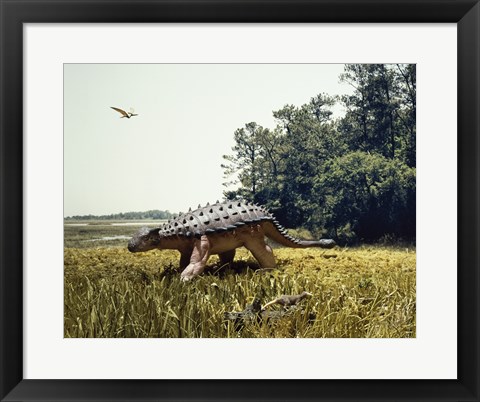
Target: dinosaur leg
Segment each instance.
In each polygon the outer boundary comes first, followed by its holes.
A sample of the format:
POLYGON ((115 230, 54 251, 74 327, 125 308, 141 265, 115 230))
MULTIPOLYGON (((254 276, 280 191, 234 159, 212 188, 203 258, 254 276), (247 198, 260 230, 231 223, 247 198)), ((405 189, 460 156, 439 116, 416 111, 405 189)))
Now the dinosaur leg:
POLYGON ((236 250, 235 249, 225 252, 219 254, 220 262, 220 266, 222 266, 226 264, 229 264, 233 262, 236 250))
POLYGON ((262 237, 257 237, 246 243, 244 245, 253 255, 259 263, 261 268, 272 268, 276 267, 276 263, 271 247, 267 245, 262 237))
POLYGON ((190 262, 191 254, 191 252, 187 253, 188 252, 181 252, 180 263, 180 270, 182 271, 187 267, 190 262))
POLYGON ((181 274, 182 281, 187 281, 192 279, 196 276, 200 275, 204 270, 207 262, 210 255, 210 243, 208 238, 204 235, 199 239, 195 240, 194 247, 191 256, 189 264, 181 274))

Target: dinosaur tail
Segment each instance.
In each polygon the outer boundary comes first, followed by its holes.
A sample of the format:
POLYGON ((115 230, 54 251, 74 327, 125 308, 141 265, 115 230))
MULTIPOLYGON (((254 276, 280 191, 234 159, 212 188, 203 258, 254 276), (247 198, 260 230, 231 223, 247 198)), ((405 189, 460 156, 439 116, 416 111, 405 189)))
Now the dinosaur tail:
POLYGON ((333 248, 336 244, 334 240, 330 239, 324 239, 309 241, 311 240, 303 240, 297 239, 289 235, 285 229, 276 221, 268 221, 264 223, 264 231, 266 236, 272 240, 284 246, 294 248, 301 248, 316 247, 329 249, 333 248))

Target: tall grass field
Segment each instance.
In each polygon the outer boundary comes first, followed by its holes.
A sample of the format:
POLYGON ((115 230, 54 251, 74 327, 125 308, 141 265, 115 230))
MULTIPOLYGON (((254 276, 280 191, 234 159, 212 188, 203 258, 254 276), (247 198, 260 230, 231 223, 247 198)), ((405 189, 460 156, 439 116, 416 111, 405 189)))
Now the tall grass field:
POLYGON ((354 248, 337 247, 331 250, 274 248, 278 268, 262 270, 247 250, 239 249, 232 266, 220 266, 217 257, 212 257, 204 274, 190 282, 182 283, 178 269, 179 253, 171 250, 155 250, 144 253, 129 253, 126 246, 129 237, 143 224, 118 226, 103 222, 65 223, 64 276, 64 336, 70 338, 98 337, 105 338, 135 338, 139 337, 168 338, 198 337, 215 338, 411 338, 416 336, 416 255, 414 247, 398 246, 365 246, 354 248), (269 307, 270 316, 258 315, 239 320, 231 320, 227 312, 241 312, 257 298, 263 305, 281 295, 301 294, 304 290, 312 294, 291 308, 276 304, 269 307))

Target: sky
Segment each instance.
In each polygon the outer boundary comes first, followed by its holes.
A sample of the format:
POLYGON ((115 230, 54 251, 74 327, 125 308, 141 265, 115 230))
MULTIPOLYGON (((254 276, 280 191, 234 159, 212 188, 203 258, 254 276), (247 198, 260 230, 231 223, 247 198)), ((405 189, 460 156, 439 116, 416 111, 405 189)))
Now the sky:
MULTIPOLYGON (((351 86, 338 82, 344 66, 340 64, 64 64, 64 216, 92 214, 99 215, 130 211, 167 210, 175 213, 222 199, 224 176, 220 165, 224 162, 222 155, 231 154, 234 131, 252 121, 268 129, 276 126, 272 113, 287 104, 301 106, 320 93, 335 95, 351 93, 351 86), (118 107, 128 111, 132 108, 139 115, 128 119, 123 117, 110 106, 118 107)), ((338 116, 344 112, 339 105, 333 112, 338 116)))

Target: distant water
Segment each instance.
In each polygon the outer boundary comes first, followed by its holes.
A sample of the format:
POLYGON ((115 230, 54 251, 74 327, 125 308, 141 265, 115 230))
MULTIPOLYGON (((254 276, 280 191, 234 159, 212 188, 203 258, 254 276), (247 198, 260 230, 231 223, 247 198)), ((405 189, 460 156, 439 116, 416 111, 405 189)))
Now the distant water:
POLYGON ((136 226, 140 225, 149 226, 159 225, 164 223, 168 221, 165 220, 161 220, 163 221, 143 222, 145 221, 137 222, 130 222, 114 223, 109 224, 112 226, 136 226))
POLYGON ((118 235, 114 236, 106 236, 101 238, 85 240, 84 241, 92 242, 99 241, 103 241, 120 240, 124 240, 129 239, 132 237, 130 236, 121 235, 118 235))
POLYGON ((83 226, 142 226, 140 225, 147 226, 158 226, 168 221, 164 220, 159 220, 157 221, 140 221, 118 222, 113 222, 115 223, 107 222, 103 222, 95 221, 95 223, 64 223, 64 226, 74 226, 78 227, 83 226))

